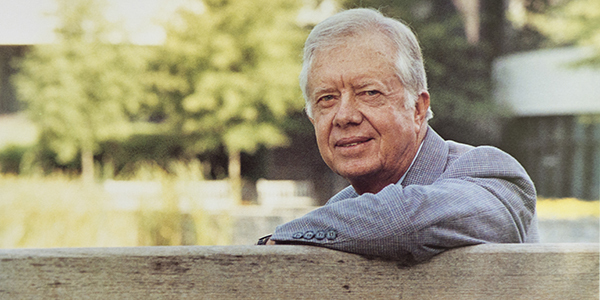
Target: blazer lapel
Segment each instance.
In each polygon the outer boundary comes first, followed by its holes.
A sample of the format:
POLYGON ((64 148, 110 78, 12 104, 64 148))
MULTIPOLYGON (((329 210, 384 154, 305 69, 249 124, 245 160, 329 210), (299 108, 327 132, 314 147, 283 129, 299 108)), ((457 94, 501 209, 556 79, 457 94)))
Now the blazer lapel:
POLYGON ((435 180, 441 176, 446 167, 449 150, 447 145, 443 139, 429 126, 425 137, 422 148, 415 162, 407 174, 402 184, 403 187, 414 184, 421 185, 431 185, 435 180))

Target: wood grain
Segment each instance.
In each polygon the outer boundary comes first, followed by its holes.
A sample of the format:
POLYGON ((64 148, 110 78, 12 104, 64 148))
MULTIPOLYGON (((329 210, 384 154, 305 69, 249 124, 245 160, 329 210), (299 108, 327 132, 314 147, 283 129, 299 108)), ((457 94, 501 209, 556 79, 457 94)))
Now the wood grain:
POLYGON ((93 248, 27 249, 0 249, 0 299, 421 299, 599 299, 599 244, 489 244, 456 249, 442 254, 423 264, 406 267, 393 262, 366 258, 356 255, 311 246, 195 246, 173 247, 93 248))

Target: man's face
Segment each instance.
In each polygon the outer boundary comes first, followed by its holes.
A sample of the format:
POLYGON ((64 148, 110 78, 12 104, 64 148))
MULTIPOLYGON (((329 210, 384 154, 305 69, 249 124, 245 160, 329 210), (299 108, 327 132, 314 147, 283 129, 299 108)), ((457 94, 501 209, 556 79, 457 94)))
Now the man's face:
POLYGON ((429 105, 429 97, 425 91, 420 96, 416 107, 405 109, 405 90, 395 71, 394 64, 394 49, 382 35, 372 34, 348 38, 343 45, 319 51, 315 55, 312 67, 308 76, 308 95, 312 104, 313 116, 311 120, 314 126, 320 152, 324 160, 333 171, 348 179, 359 193, 370 192, 375 193, 391 183, 396 183, 410 166, 424 135, 425 113, 429 105))

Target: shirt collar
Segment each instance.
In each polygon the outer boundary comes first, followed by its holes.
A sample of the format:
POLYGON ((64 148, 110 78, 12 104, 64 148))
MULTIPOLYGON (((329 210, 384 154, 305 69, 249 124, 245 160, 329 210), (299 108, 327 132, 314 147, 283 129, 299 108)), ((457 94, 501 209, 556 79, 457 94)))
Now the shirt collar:
POLYGON ((423 140, 420 145, 416 154, 411 163, 409 167, 397 183, 397 185, 401 185, 409 171, 410 171, 418 156, 424 143, 424 140, 423 140))

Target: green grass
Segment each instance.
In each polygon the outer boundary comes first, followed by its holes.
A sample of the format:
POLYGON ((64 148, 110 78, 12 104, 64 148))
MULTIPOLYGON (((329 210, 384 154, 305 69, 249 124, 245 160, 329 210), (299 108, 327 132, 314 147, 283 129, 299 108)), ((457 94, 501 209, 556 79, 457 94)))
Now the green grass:
MULTIPOLYGON (((166 188, 160 200, 165 202, 162 210, 153 210, 142 207, 134 211, 116 211, 111 204, 110 196, 105 193, 101 185, 85 185, 80 180, 57 174, 47 177, 21 177, 0 175, 0 242, 0 248, 25 248, 138 246, 161 245, 230 245, 231 220, 225 212, 219 215, 209 214, 200 209, 196 209, 187 214, 182 214, 177 211, 176 197, 166 188)), ((163 187, 173 181, 165 180, 163 187)))
MULTIPOLYGON (((137 179, 152 180, 159 180, 163 187, 159 200, 163 209, 158 210, 141 207, 134 211, 116 211, 111 205, 111 198, 104 190, 101 184, 85 185, 78 179, 62 174, 47 176, 20 177, 0 174, 0 248, 96 247, 170 245, 227 245, 231 243, 232 229, 232 219, 225 211, 219 214, 209 213, 198 207, 186 215, 178 212, 177 205, 178 198, 174 187, 179 180, 202 180, 196 175, 191 175, 180 169, 178 177, 170 176, 151 168, 143 168, 137 179)), ((539 219, 571 219, 593 217, 600 217, 600 201, 584 201, 570 199, 539 199, 537 208, 539 219)), ((146 199, 150 202, 157 199, 146 199)))

